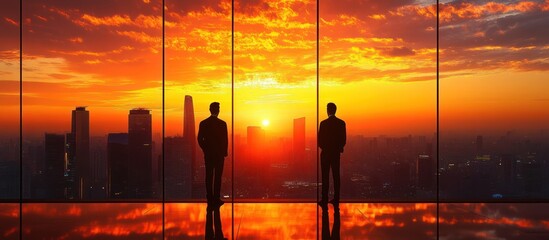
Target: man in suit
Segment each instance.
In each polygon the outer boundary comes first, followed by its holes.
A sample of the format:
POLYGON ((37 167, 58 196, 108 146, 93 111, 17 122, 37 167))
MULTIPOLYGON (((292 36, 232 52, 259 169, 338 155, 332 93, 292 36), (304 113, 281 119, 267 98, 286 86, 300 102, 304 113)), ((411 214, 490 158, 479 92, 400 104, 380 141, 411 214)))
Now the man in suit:
POLYGON ((209 109, 211 113, 211 116, 200 122, 197 140, 198 138, 199 145, 203 151, 205 160, 206 176, 206 186, 208 206, 211 210, 217 208, 224 204, 220 197, 221 180, 224 164, 224 159, 228 154, 228 141, 227 124, 222 120, 218 118, 218 116, 220 109, 220 105, 217 101, 210 104, 209 109))
POLYGON ((327 103, 327 113, 329 117, 321 122, 320 125, 318 135, 318 145, 321 149, 321 156, 322 188, 322 197, 320 202, 318 203, 323 209, 327 208, 329 184, 329 177, 330 167, 332 170, 332 174, 334 182, 334 198, 330 201, 336 208, 339 206, 340 192, 340 155, 343 151, 346 141, 346 125, 344 121, 336 117, 335 115, 337 108, 334 103, 327 103))

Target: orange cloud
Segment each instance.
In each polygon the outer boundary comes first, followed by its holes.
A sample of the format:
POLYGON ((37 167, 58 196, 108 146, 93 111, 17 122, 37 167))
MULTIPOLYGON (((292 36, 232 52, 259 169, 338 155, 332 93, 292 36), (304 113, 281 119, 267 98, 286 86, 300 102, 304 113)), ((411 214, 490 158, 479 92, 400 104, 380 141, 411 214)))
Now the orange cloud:
POLYGON ((18 22, 17 22, 10 18, 6 17, 4 17, 4 20, 9 23, 15 26, 19 26, 18 22))
POLYGON ((473 19, 482 17, 491 14, 497 14, 511 12, 515 11, 520 12, 526 12, 533 11, 538 9, 546 11, 545 6, 547 3, 544 4, 536 2, 526 1, 522 1, 515 4, 510 4, 493 2, 489 2, 482 5, 477 5, 473 3, 464 2, 457 4, 441 4, 440 11, 439 15, 442 22, 448 22, 452 21, 456 19, 473 19))

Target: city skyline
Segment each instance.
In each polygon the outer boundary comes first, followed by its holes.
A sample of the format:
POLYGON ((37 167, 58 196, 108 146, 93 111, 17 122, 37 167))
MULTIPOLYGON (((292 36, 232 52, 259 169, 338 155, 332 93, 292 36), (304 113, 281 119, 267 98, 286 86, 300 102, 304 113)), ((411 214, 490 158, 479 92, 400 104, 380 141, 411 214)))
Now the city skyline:
POLYGON ((358 0, 232 0, 183 1, 173 0, 101 0, 89 1, 5 0, 0 9, 0 127, 0 237, 8 239, 44 238, 137 239, 210 239, 215 225, 215 239, 267 238, 278 239, 368 239, 546 239, 549 234, 548 210, 549 194, 549 102, 547 95, 549 70, 549 0, 414 0, 392 1, 358 0), (327 208, 318 206, 319 196, 334 195, 338 188, 323 188, 319 173, 318 123, 327 117, 327 103, 337 104, 337 116, 346 122, 346 143, 337 165, 341 173, 341 207, 333 199, 327 208), (227 122, 229 146, 221 181, 220 201, 206 201, 204 153, 197 145, 198 122, 209 117, 210 102, 220 102, 219 118, 227 122))
MULTIPOLYGON (((169 200, 204 199, 204 167, 201 153, 193 161, 193 150, 196 146, 196 136, 190 125, 187 136, 183 134, 154 140, 151 125, 153 117, 148 109, 140 108, 130 109, 128 116, 128 131, 100 136, 89 136, 90 117, 94 114, 84 107, 76 107, 72 112, 71 132, 59 134, 45 132, 41 141, 26 140, 24 160, 24 197, 31 199, 103 200, 112 199, 155 199, 161 195, 161 174, 165 171, 166 191, 169 200), (160 146, 163 141, 165 145, 166 168, 162 170, 162 154, 160 146)), ((442 135, 440 143, 440 194, 443 199, 459 199, 463 197, 495 201, 509 199, 519 199, 527 196, 544 199, 549 193, 549 181, 541 173, 549 168, 547 146, 549 133, 541 131, 536 135, 524 135, 519 132, 508 131, 499 135, 442 135), (468 194, 458 194, 468 188, 468 194)), ((317 184, 314 179, 316 135, 306 138, 306 117, 293 118, 293 135, 283 137, 267 134, 268 125, 247 127, 247 134, 243 136, 236 134, 234 143, 230 142, 229 156, 226 168, 231 169, 230 161, 235 161, 235 175, 224 175, 222 195, 229 197, 234 194, 236 199, 308 199, 313 197, 317 184), (229 187, 234 180, 234 193, 229 187)), ((436 182, 436 151, 435 134, 430 137, 425 135, 379 136, 348 135, 348 144, 342 158, 343 184, 343 199, 400 199, 428 201, 434 197, 436 182)), ((185 110, 183 126, 195 123, 193 110, 185 110)), ((192 96, 187 95, 183 108, 193 109, 192 96)))

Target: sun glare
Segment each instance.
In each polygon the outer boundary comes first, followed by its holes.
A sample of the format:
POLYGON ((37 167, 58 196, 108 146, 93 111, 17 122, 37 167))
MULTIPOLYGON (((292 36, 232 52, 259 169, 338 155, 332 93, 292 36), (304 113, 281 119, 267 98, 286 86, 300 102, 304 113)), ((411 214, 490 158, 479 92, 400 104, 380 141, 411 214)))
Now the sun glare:
POLYGON ((269 126, 270 122, 268 119, 264 119, 262 122, 262 125, 265 127, 269 126))

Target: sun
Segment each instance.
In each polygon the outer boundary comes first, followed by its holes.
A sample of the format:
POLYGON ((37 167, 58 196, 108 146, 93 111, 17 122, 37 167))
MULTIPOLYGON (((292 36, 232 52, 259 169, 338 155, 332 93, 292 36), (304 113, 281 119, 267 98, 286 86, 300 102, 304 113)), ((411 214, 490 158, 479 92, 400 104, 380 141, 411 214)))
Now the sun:
POLYGON ((262 122, 262 125, 265 127, 269 126, 270 122, 268 119, 264 119, 262 122))

